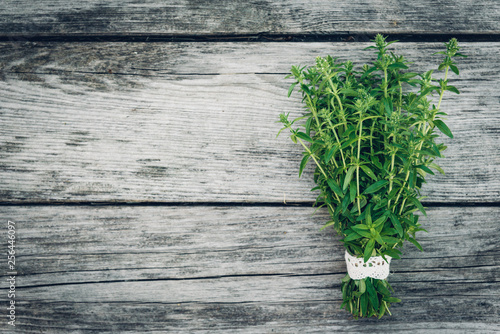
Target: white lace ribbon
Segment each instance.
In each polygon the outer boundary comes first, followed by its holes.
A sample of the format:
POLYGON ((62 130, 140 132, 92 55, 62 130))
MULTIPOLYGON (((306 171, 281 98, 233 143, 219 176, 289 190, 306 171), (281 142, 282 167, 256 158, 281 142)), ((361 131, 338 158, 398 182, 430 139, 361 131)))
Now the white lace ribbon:
POLYGON ((351 279, 363 279, 367 277, 378 279, 384 279, 388 277, 390 264, 392 258, 389 256, 385 256, 388 262, 387 262, 380 256, 370 257, 366 263, 365 263, 363 258, 358 258, 351 255, 346 251, 345 254, 345 259, 348 273, 351 279))

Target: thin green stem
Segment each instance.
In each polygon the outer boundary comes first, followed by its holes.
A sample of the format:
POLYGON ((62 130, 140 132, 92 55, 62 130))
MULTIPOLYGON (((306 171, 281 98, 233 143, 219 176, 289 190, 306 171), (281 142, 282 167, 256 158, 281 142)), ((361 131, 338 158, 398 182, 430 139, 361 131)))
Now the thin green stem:
POLYGON ((357 202, 358 212, 358 216, 361 215, 360 200, 360 189, 359 172, 359 164, 356 168, 357 180, 357 202))
POLYGON ((388 85, 387 70, 388 69, 384 68, 384 97, 387 98, 388 96, 387 87, 388 85))
POLYGON ((399 103, 398 112, 399 116, 401 114, 402 106, 402 95, 403 95, 401 82, 399 81, 398 80, 399 90, 399 103))
POLYGON ((311 112, 312 112, 317 124, 318 130, 322 135, 323 133, 321 127, 321 125, 318 117, 317 112, 315 108, 309 95, 307 94, 306 94, 309 104, 309 105, 311 112))
POLYGON ((388 306, 387 305, 386 301, 383 301, 385 308, 389 314, 389 315, 393 316, 392 315, 390 311, 388 306))
POLYGON ((403 210, 405 205, 406 199, 407 198, 404 198, 400 208, 399 215, 401 216, 403 210))
MULTIPOLYGON (((440 105, 442 101, 442 96, 443 98, 444 92, 446 90, 442 89, 440 93, 440 96, 437 108, 438 110, 440 109, 440 105)), ((445 72, 445 76, 444 81, 446 82, 447 80, 449 68, 449 66, 446 66, 445 72)))
MULTIPOLYGON (((392 155, 391 160, 390 180, 389 181, 389 194, 391 193, 393 184, 393 176, 392 174, 394 170, 395 156, 396 152, 395 151, 392 155)), ((388 210, 390 207, 391 199, 390 201, 389 199, 388 204, 388 210)))
POLYGON ((359 171, 360 156, 361 146, 361 140, 363 124, 362 113, 360 110, 360 126, 358 142, 357 162, 356 172, 357 174, 357 201, 358 211, 358 215, 361 215, 360 202, 360 190, 359 171))
POLYGON ((327 175, 319 163, 316 159, 314 155, 309 149, 300 138, 297 138, 300 143, 301 143, 304 148, 310 155, 315 162, 318 167, 326 179, 328 179, 328 177, 327 175))
MULTIPOLYGON (((408 169, 405 179, 402 186, 401 187, 401 188, 398 193, 397 197, 395 201, 395 204, 399 202, 398 201, 404 188, 405 187, 409 177, 410 171, 410 169, 408 169)), ((404 200, 403 203, 404 205, 404 200)), ((394 207, 395 209, 395 206, 394 207)), ((394 210, 393 211, 394 213, 394 210)))
MULTIPOLYGON (((388 95, 387 88, 388 84, 387 75, 387 68, 384 68, 384 98, 386 98, 387 100, 388 95)), ((387 131, 387 117, 386 113, 384 113, 386 122, 385 123, 384 127, 384 131, 387 131)))
POLYGON ((339 96, 338 95, 337 86, 336 88, 331 79, 329 76, 328 81, 332 90, 332 92, 336 99, 338 103, 340 109, 340 113, 342 120, 345 124, 345 128, 347 131, 347 122, 345 118, 345 116, 343 106, 339 96))
POLYGON ((360 123, 360 127, 358 141, 358 147, 357 158, 359 163, 360 156, 360 152, 361 148, 360 147, 361 143, 362 129, 363 125, 363 121, 361 118, 360 123))
POLYGON ((372 125, 370 131, 370 143, 371 153, 373 154, 374 149, 373 148, 373 135, 375 126, 375 122, 372 122, 372 125))
POLYGON ((347 130, 347 122, 344 111, 342 103, 337 91, 338 90, 333 87, 333 82, 332 84, 332 88, 333 94, 335 97, 339 106, 341 118, 344 124, 345 130, 347 130))
POLYGON ((331 123, 330 119, 327 119, 327 121, 331 128, 333 132, 337 142, 339 146, 339 148, 341 155, 343 163, 344 169, 346 166, 346 164, 343 152, 341 148, 341 144, 335 128, 337 126, 335 126, 331 123))

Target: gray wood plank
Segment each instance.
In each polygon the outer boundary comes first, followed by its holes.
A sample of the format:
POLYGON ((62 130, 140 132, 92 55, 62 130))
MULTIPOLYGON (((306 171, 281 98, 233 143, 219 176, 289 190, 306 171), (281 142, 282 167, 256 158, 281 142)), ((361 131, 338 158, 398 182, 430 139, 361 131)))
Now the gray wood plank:
MULTIPOLYGON (((316 56, 329 54, 368 62, 372 54, 362 49, 369 44, 329 43, 42 43, 33 44, 2 43, 0 47, 0 167, 0 200, 12 202, 55 201, 190 202, 295 202, 312 201, 316 195, 308 191, 313 187, 310 168, 302 179, 298 180, 298 167, 301 156, 299 147, 294 145, 284 136, 276 139, 278 114, 286 111, 298 116, 302 109, 298 96, 286 97, 290 80, 283 79, 292 64, 310 64, 316 56)), ((461 77, 451 81, 463 94, 444 97, 443 110, 449 113, 449 125, 455 135, 455 140, 442 139, 449 147, 440 163, 448 174, 431 177, 423 189, 428 202, 498 202, 500 198, 500 74, 499 43, 463 43, 463 52, 471 56, 461 61, 461 77)), ((424 57, 441 49, 441 43, 402 43, 397 47, 422 71, 430 69, 439 61, 438 56, 424 57)))
POLYGON ((416 1, 369 1, 365 0, 351 1, 344 0, 336 1, 323 0, 309 1, 299 0, 277 1, 198 1, 180 0, 165 2, 150 0, 138 2, 133 0, 107 1, 44 0, 40 1, 18 0, 4 0, 0 5, 0 31, 15 38, 22 38, 28 36, 50 34, 120 34, 129 35, 147 33, 187 35, 206 34, 247 34, 270 33, 278 34, 303 33, 325 34, 342 33, 388 32, 395 33, 498 33, 500 29, 500 4, 496 0, 471 1, 422 0, 416 1))
MULTIPOLYGON (((494 333, 500 329, 500 280, 498 207, 431 208, 422 222, 429 232, 419 238, 426 252, 420 253, 412 245, 406 249, 402 260, 392 261, 389 279, 402 303, 393 305, 393 316, 380 321, 372 320, 352 321, 340 307, 339 281, 345 274, 341 244, 331 230, 319 231, 319 227, 327 218, 324 211, 312 217, 312 208, 290 206, 284 207, 146 206, 0 206, 1 216, 16 222, 17 268, 16 304, 19 317, 16 329, 26 333, 63 333, 69 330, 81 333, 142 332, 146 333, 172 331, 182 333, 234 332, 243 333, 324 333, 329 332, 384 333, 389 331, 419 333, 494 333)), ((3 304, 7 296, 0 295, 3 304)), ((0 328, 8 329, 3 321, 0 328)))

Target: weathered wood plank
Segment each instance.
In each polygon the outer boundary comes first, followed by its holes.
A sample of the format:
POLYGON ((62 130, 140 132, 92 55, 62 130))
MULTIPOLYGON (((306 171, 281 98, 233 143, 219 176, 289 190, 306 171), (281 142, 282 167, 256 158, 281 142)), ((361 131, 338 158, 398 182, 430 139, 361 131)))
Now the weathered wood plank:
MULTIPOLYGON (((2 43, 0 47, 0 158, 0 197, 2 201, 78 201, 253 202, 312 201, 316 195, 307 191, 313 187, 309 171, 302 180, 298 180, 300 149, 283 136, 275 140, 279 127, 275 122, 281 112, 301 113, 301 107, 298 95, 287 100, 286 93, 290 81, 283 78, 292 64, 310 64, 315 56, 329 54, 368 61, 372 54, 362 49, 369 44, 289 43, 88 43, 34 44, 2 43)), ((462 51, 471 57, 461 61, 461 78, 451 82, 463 92, 460 96, 446 96, 442 108, 450 114, 449 125, 455 135, 454 141, 444 140, 450 147, 441 163, 448 175, 435 177, 423 188, 429 202, 498 202, 500 198, 500 58, 500 43, 464 43, 462 51)), ((434 67, 423 57, 441 49, 441 43, 406 43, 397 46, 422 72, 434 67)), ((438 63, 438 56, 430 56, 433 62, 438 63)))
POLYGON ((133 0, 111 1, 74 1, 48 0, 35 2, 26 0, 4 0, 0 5, 0 32, 18 37, 46 34, 124 34, 131 35, 139 33, 184 34, 246 34, 269 33, 281 34, 300 33, 328 34, 341 32, 360 33, 378 31, 402 33, 461 33, 465 32, 496 33, 500 32, 500 4, 496 0, 472 1, 421 0, 408 2, 390 1, 345 0, 335 1, 322 0, 310 1, 299 0, 277 1, 198 1, 180 0, 161 3, 151 0, 138 2, 133 0))
MULTIPOLYGON (((402 302, 393 306, 393 316, 380 321, 371 320, 351 321, 346 313, 339 309, 340 299, 339 282, 345 272, 341 246, 331 230, 318 231, 326 217, 324 211, 311 218, 312 207, 245 207, 107 206, 103 207, 75 206, 1 206, 1 216, 15 221, 17 230, 17 269, 16 304, 19 317, 17 328, 25 333, 76 331, 80 333, 137 331, 222 332, 260 333, 265 332, 366 332, 409 331, 413 333, 446 333, 451 331, 473 333, 493 333, 499 329, 500 301, 500 237, 497 220, 499 207, 431 208, 423 222, 429 233, 420 237, 425 252, 421 253, 412 247, 407 248, 403 259, 392 262, 390 280, 402 302)), ((0 297, 2 304, 6 296, 0 297)))

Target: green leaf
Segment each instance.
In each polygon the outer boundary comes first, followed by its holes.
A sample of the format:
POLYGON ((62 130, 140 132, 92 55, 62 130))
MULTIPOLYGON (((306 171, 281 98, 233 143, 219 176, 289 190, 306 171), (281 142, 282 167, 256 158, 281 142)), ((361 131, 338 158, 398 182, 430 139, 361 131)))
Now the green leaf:
POLYGON ((445 173, 443 169, 441 167, 434 163, 430 163, 429 166, 435 169, 439 172, 444 175, 445 173))
POLYGON ((392 245, 397 244, 400 240, 400 239, 392 237, 384 236, 382 236, 382 240, 386 243, 392 245))
POLYGON ((385 287, 381 280, 378 280, 376 284, 377 286, 377 290, 385 297, 389 297, 391 294, 389 290, 385 287))
POLYGON ((373 171, 368 167, 365 165, 361 165, 360 168, 371 178, 376 181, 377 181, 377 178, 373 171))
POLYGON ((351 139, 345 142, 341 145, 341 149, 343 149, 358 141, 358 139, 356 136, 355 138, 351 138, 351 139))
POLYGON ((390 216, 391 222, 392 222, 394 227, 398 233, 399 236, 402 237, 403 237, 403 229, 397 217, 394 213, 391 212, 390 216))
POLYGON ((309 88, 306 84, 301 84, 300 87, 301 85, 301 89, 305 94, 310 96, 311 94, 311 92, 309 88))
POLYGON ((366 245, 365 247, 364 256, 364 262, 366 263, 371 256, 375 245, 375 241, 374 239, 370 239, 366 245))
POLYGON ((424 215, 425 217, 426 215, 426 214, 425 210, 423 206, 420 202, 419 200, 414 197, 408 197, 408 198, 424 215))
POLYGON ((386 245, 379 233, 378 233, 375 235, 375 239, 380 245, 385 247, 386 245))
MULTIPOLYGON (((403 222, 404 222, 411 226, 416 227, 417 227, 416 224, 416 222, 414 222, 411 220, 406 218, 402 218, 403 222)), ((418 217, 419 216, 414 216, 414 218, 418 217)))
POLYGON ((357 230, 357 233, 366 238, 372 238, 372 236, 370 232, 362 230, 357 230))
POLYGON ((350 200, 350 196, 344 196, 343 200, 342 201, 342 210, 345 214, 347 211, 349 210, 347 210, 350 203, 349 200, 350 200))
POLYGON ((400 62, 399 62, 392 64, 388 66, 388 69, 408 69, 408 67, 404 64, 400 62))
POLYGON ((299 178, 300 178, 303 171, 303 170, 307 164, 307 163, 310 159, 312 157, 309 155, 305 155, 307 156, 304 156, 300 164, 299 173, 299 178))
POLYGON ((378 318, 379 319, 381 319, 384 315, 387 308, 386 304, 381 304, 381 307, 380 312, 378 318))
POLYGON ((385 301, 389 303, 394 303, 401 302, 401 300, 397 298, 393 297, 385 297, 384 296, 383 301, 385 301))
POLYGON ((366 209, 365 213, 365 217, 366 225, 371 227, 372 223, 371 210, 371 205, 370 203, 366 209))
MULTIPOLYGON (((364 220, 365 219, 366 211, 364 211, 356 218, 356 222, 360 222, 364 220)), ((357 212, 357 207, 356 210, 357 212)))
POLYGON ((368 298, 367 294, 363 294, 360 299, 361 312, 360 316, 366 316, 368 303, 368 298))
POLYGON ((355 181, 351 181, 350 186, 350 203, 352 203, 356 198, 356 191, 357 193, 356 183, 355 181))
POLYGON ((370 229, 367 225, 363 224, 357 224, 352 226, 352 229, 359 230, 368 230, 370 229))
POLYGON ((426 166, 424 165, 419 165, 415 167, 418 168, 429 174, 434 175, 436 174, 426 166))
POLYGON ((343 283, 348 283, 351 279, 349 275, 347 273, 342 280, 343 283))
POLYGON ((369 194, 373 193, 377 191, 389 183, 388 182, 387 180, 381 180, 374 183, 366 189, 365 190, 363 193, 365 194, 369 194))
POLYGON ((382 169, 383 167, 379 160, 377 156, 372 156, 372 161, 375 166, 379 169, 382 169))
POLYGON ((352 89, 342 89, 341 88, 340 93, 345 95, 347 96, 351 96, 355 97, 358 96, 358 92, 352 89))
POLYGON ((410 237, 408 237, 407 240, 411 242, 413 244, 421 251, 423 251, 423 249, 421 245, 414 239, 410 237))
POLYGON ((306 134, 302 132, 298 132, 297 131, 296 136, 311 143, 313 143, 314 142, 312 138, 306 134))
POLYGON ((342 291, 343 299, 344 301, 348 301, 350 297, 349 295, 348 297, 348 288, 350 284, 343 284, 342 287, 342 291))
POLYGON ((362 238, 362 236, 355 232, 353 232, 346 236, 343 240, 345 242, 347 242, 355 240, 362 238))
POLYGON ((390 227, 386 227, 381 234, 382 235, 388 236, 389 235, 396 235, 398 233, 395 228, 390 227))
POLYGON ((309 137, 310 135, 310 129, 312 122, 313 118, 311 117, 307 119, 305 127, 306 133, 309 137))
POLYGON ((403 76, 404 79, 410 79, 418 75, 418 73, 410 72, 406 73, 403 76))
POLYGON ((414 187, 415 189, 415 180, 416 180, 415 178, 416 174, 415 174, 413 169, 410 170, 408 185, 409 183, 409 187, 413 189, 414 187))
POLYGON ((380 233, 382 230, 384 226, 384 224, 387 219, 387 217, 385 216, 383 216, 379 218, 374 222, 373 226, 376 230, 376 231, 380 233))
POLYGON ((459 71, 457 67, 454 65, 450 65, 450 69, 457 75, 459 75, 459 71))
POLYGON ((386 113, 390 116, 392 114, 393 110, 393 104, 391 99, 385 99, 384 97, 383 101, 386 113))
POLYGON ((332 157, 334 153, 338 150, 338 146, 334 146, 325 156, 324 160, 326 164, 328 164, 332 157))
POLYGON ((378 70, 378 68, 374 66, 375 67, 372 67, 365 72, 363 74, 361 78, 359 79, 362 80, 367 76, 373 72, 378 70))
POLYGON ((425 155, 434 157, 438 156, 437 154, 432 151, 425 149, 421 149, 423 150, 415 150, 415 153, 420 153, 418 154, 425 155))
POLYGON ((375 205, 374 209, 377 211, 381 208, 386 206, 388 201, 388 199, 386 198, 384 198, 375 205))
POLYGON ((323 225, 320 229, 320 231, 326 228, 335 224, 335 222, 336 221, 332 220, 328 222, 323 225))
POLYGON ((433 152, 437 155, 435 156, 441 157, 442 157, 442 156, 439 149, 435 143, 432 143, 432 148, 433 152))
POLYGON ((444 134, 451 138, 453 138, 453 135, 451 131, 445 123, 440 120, 434 120, 433 122, 436 127, 444 134))
POLYGON ((446 90, 450 91, 457 94, 460 94, 459 90, 456 87, 452 86, 446 86, 446 90))
POLYGON ((359 279, 359 291, 361 294, 365 293, 366 289, 366 286, 365 279, 361 279, 360 281, 359 279))
POLYGON ((400 257, 398 253, 397 253, 395 249, 387 249, 389 250, 385 250, 384 254, 389 256, 395 259, 400 259, 400 257))
POLYGON ((356 254, 360 254, 364 251, 361 248, 352 243, 350 243, 349 246, 354 250, 356 254))
POLYGON ((288 97, 290 97, 294 88, 299 82, 294 82, 296 83, 293 83, 290 87, 288 91, 288 97))
POLYGON ((341 197, 343 196, 343 192, 333 179, 328 179, 327 182, 329 186, 337 195, 341 197))
POLYGON ((378 311, 379 307, 379 301, 376 290, 375 290, 374 286, 373 286, 370 278, 367 278, 365 279, 366 283, 366 289, 368 292, 369 297, 373 307, 374 307, 375 311, 378 311))
POLYGON ((347 188, 347 187, 351 181, 352 177, 356 167, 355 166, 351 166, 348 171, 345 178, 343 186, 343 190, 346 190, 347 188))

